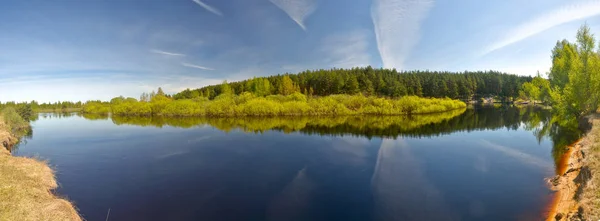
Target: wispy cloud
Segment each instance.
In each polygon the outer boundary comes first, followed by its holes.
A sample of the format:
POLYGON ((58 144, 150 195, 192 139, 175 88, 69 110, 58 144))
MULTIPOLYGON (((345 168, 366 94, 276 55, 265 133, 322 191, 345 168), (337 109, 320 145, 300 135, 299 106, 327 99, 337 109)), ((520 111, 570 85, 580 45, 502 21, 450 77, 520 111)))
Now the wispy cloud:
POLYGON ((217 15, 222 16, 223 16, 222 12, 215 8, 199 0, 191 0, 202 7, 207 10, 217 15))
POLYGON ((185 54, 176 53, 163 51, 162 50, 152 49, 153 50, 149 50, 153 53, 165 55, 174 56, 185 56, 185 54))
POLYGON ((212 71, 216 69, 214 69, 202 66, 191 64, 183 62, 181 64, 186 67, 188 67, 200 69, 212 71))
POLYGON ((339 68, 349 68, 359 66, 366 66, 370 64, 371 57, 368 51, 369 41, 367 31, 363 30, 358 30, 352 32, 332 35, 324 39, 321 47, 324 53, 327 57, 325 60, 327 63, 339 68))
POLYGON ((288 14, 289 17, 293 20, 304 30, 306 30, 306 27, 304 23, 305 18, 309 16, 315 10, 316 6, 316 0, 269 0, 274 4, 288 14))
POLYGON ((571 3, 539 16, 522 24, 511 30, 501 39, 495 42, 489 47, 485 49, 481 54, 484 55, 525 39, 541 32, 562 24, 594 16, 600 15, 600 1, 594 0, 589 0, 585 1, 568 1, 571 3))
POLYGON ((432 0, 373 0, 373 4, 371 10, 371 14, 374 25, 377 42, 380 55, 385 68, 396 68, 401 69, 406 58, 409 54, 414 46, 418 43, 420 36, 420 29, 421 23, 426 17, 430 9, 433 7, 434 3, 432 0))

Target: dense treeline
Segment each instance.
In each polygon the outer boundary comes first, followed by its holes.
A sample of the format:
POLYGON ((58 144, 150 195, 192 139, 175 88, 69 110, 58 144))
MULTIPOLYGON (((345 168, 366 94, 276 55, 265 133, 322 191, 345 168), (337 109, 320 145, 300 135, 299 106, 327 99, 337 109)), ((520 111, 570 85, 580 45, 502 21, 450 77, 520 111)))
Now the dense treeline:
POLYGON ((407 96, 395 99, 359 95, 334 95, 321 97, 307 96, 298 92, 287 95, 269 95, 265 97, 258 96, 248 91, 236 96, 229 88, 229 84, 223 84, 221 90, 226 92, 210 100, 204 97, 198 97, 194 99, 183 99, 175 100, 163 94, 162 90, 146 98, 143 94, 141 101, 134 98, 117 97, 108 102, 87 102, 83 108, 83 113, 88 113, 139 116, 292 116, 307 115, 320 116, 368 114, 373 115, 406 115, 432 113, 436 113, 465 108, 466 104, 460 101, 446 98, 422 98, 414 96, 407 96))
POLYGON ((83 107, 83 103, 80 101, 76 102, 64 101, 60 101, 52 103, 48 102, 49 103, 40 103, 34 100, 30 102, 8 102, 4 103, 0 102, 0 109, 7 107, 13 108, 17 110, 28 109, 34 112, 43 112, 64 111, 69 111, 81 109, 83 107))
MULTIPOLYGON (((394 69, 374 69, 370 66, 363 68, 320 70, 311 71, 307 70, 297 74, 288 74, 257 78, 236 82, 228 83, 231 90, 238 95, 246 92, 250 92, 258 96, 277 95, 287 95, 297 92, 310 96, 324 96, 336 94, 348 94, 352 95, 360 93, 369 96, 399 97, 409 95, 424 97, 447 97, 455 99, 469 100, 484 97, 495 97, 506 100, 517 97, 522 84, 526 82, 530 82, 533 78, 526 76, 517 76, 493 71, 477 72, 458 72, 408 71, 399 73, 394 69)), ((223 93, 221 85, 214 85, 192 90, 188 89, 174 95, 174 99, 193 99, 199 97, 205 97, 212 99, 223 93)))

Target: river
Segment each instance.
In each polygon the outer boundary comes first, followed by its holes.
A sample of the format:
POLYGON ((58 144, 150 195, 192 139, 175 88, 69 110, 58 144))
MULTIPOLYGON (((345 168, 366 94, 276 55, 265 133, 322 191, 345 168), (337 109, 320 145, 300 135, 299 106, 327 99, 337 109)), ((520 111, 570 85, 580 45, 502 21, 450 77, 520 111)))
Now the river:
POLYGON ((476 108, 439 114, 408 117, 359 117, 215 118, 116 117, 75 114, 40 114, 32 124, 34 133, 13 151, 14 155, 36 157, 47 161, 55 169, 60 186, 56 192, 72 201, 86 220, 142 220, 446 220, 541 220, 554 194, 546 187, 544 179, 553 176, 564 146, 578 138, 579 132, 550 124, 551 114, 545 109, 504 107, 499 108, 476 108))

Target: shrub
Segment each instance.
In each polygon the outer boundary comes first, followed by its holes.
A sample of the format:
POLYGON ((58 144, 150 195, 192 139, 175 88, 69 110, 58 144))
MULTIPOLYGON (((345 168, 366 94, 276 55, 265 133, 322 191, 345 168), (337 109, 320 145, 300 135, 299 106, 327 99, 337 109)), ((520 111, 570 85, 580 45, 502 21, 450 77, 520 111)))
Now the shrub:
POLYGON ((97 102, 89 102, 84 105, 82 110, 84 113, 101 114, 106 114, 110 112, 111 112, 111 108, 109 104, 105 104, 97 102))
POLYGON ((201 98, 173 100, 165 96, 160 95, 154 96, 150 102, 139 102, 132 98, 123 99, 119 97, 112 100, 113 104, 97 102, 89 102, 84 107, 84 113, 107 113, 112 110, 112 114, 124 116, 128 115, 185 116, 272 116, 295 115, 355 115, 360 114, 383 115, 407 115, 443 112, 458 109, 465 108, 466 104, 458 100, 429 98, 422 98, 415 96, 407 96, 395 99, 372 97, 366 97, 362 95, 334 95, 323 97, 316 97, 308 98, 304 95, 296 92, 287 96, 279 95, 272 95, 265 97, 257 97, 251 93, 245 92, 239 95, 227 94, 221 95, 212 100, 201 98))
POLYGON ((249 101, 239 106, 237 113, 237 115, 260 116, 275 116, 280 114, 282 107, 280 103, 262 98, 258 98, 249 101))
POLYGON ((27 132, 30 128, 29 123, 19 115, 19 114, 14 108, 10 107, 5 107, 1 112, 1 114, 4 120, 5 125, 6 125, 13 135, 20 136, 26 134, 27 132))

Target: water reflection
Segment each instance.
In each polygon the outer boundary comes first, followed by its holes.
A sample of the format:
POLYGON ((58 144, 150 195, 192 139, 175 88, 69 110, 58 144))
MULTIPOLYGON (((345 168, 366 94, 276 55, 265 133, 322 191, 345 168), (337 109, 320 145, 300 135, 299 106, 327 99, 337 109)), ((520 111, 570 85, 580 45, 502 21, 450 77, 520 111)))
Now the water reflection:
MULTIPOLYGON (((85 118, 91 120, 110 120, 117 125, 127 125, 161 127, 166 126, 188 128, 208 125, 223 131, 229 132, 236 129, 246 132, 260 133, 271 130, 288 133, 299 132, 306 134, 331 135, 350 135, 369 138, 378 137, 396 139, 400 137, 432 137, 464 131, 469 132, 473 131, 505 129, 510 130, 516 130, 521 126, 532 133, 540 143, 544 137, 549 137, 553 144, 552 155, 556 164, 566 151, 566 147, 578 139, 582 134, 576 123, 567 124, 563 123, 560 125, 574 125, 569 127, 560 126, 553 117, 550 110, 537 107, 510 107, 506 106, 497 108, 479 107, 436 114, 408 116, 351 116, 319 117, 309 116, 299 117, 243 118, 218 118, 196 117, 177 118, 171 117, 143 117, 79 114, 85 118)), ((483 146, 487 146, 508 154, 501 146, 491 144, 483 142, 483 146)), ((39 115, 43 117, 69 117, 74 113, 63 113, 59 115, 39 115)))
POLYGON ((271 118, 189 118, 129 117, 89 115, 71 116, 40 115, 40 120, 34 124, 37 136, 19 154, 44 156, 57 168, 62 187, 58 191, 76 202, 87 220, 104 219, 108 208, 112 208, 111 219, 128 220, 234 220, 243 217, 247 220, 513 220, 526 217, 538 219, 548 194, 542 179, 552 175, 551 143, 553 152, 560 152, 561 145, 578 136, 574 129, 556 127, 549 111, 541 109, 504 107, 500 108, 476 108, 434 115, 400 116, 287 117, 271 118))
MULTIPOLYGON (((579 138, 583 133, 575 126, 569 127, 559 126, 552 117, 551 111, 535 107, 518 108, 514 107, 487 108, 481 107, 464 110, 458 110, 437 114, 406 116, 348 116, 322 117, 306 116, 302 117, 238 118, 223 118, 189 117, 183 118, 154 116, 154 117, 115 116, 86 114, 79 114, 89 120, 110 120, 117 125, 127 125, 161 127, 166 126, 188 128, 203 126, 207 125, 228 132, 237 129, 247 132, 261 133, 269 130, 280 131, 287 133, 300 132, 307 134, 332 135, 352 135, 369 138, 378 137, 388 138, 409 137, 430 137, 464 131, 469 132, 473 131, 505 129, 510 130, 516 130, 522 125, 536 137, 539 143, 545 137, 550 137, 554 143, 553 156, 558 157, 562 155, 565 147, 579 138)), ((54 117, 65 117, 72 116, 72 114, 62 114, 54 117)), ((40 115, 45 118, 53 116, 40 115)))
POLYGON ((411 152, 407 143, 401 140, 396 140, 384 139, 380 147, 372 180, 373 191, 375 202, 375 214, 376 220, 459 220, 449 207, 448 208, 441 193, 433 184, 429 182, 425 175, 420 162, 411 152))

